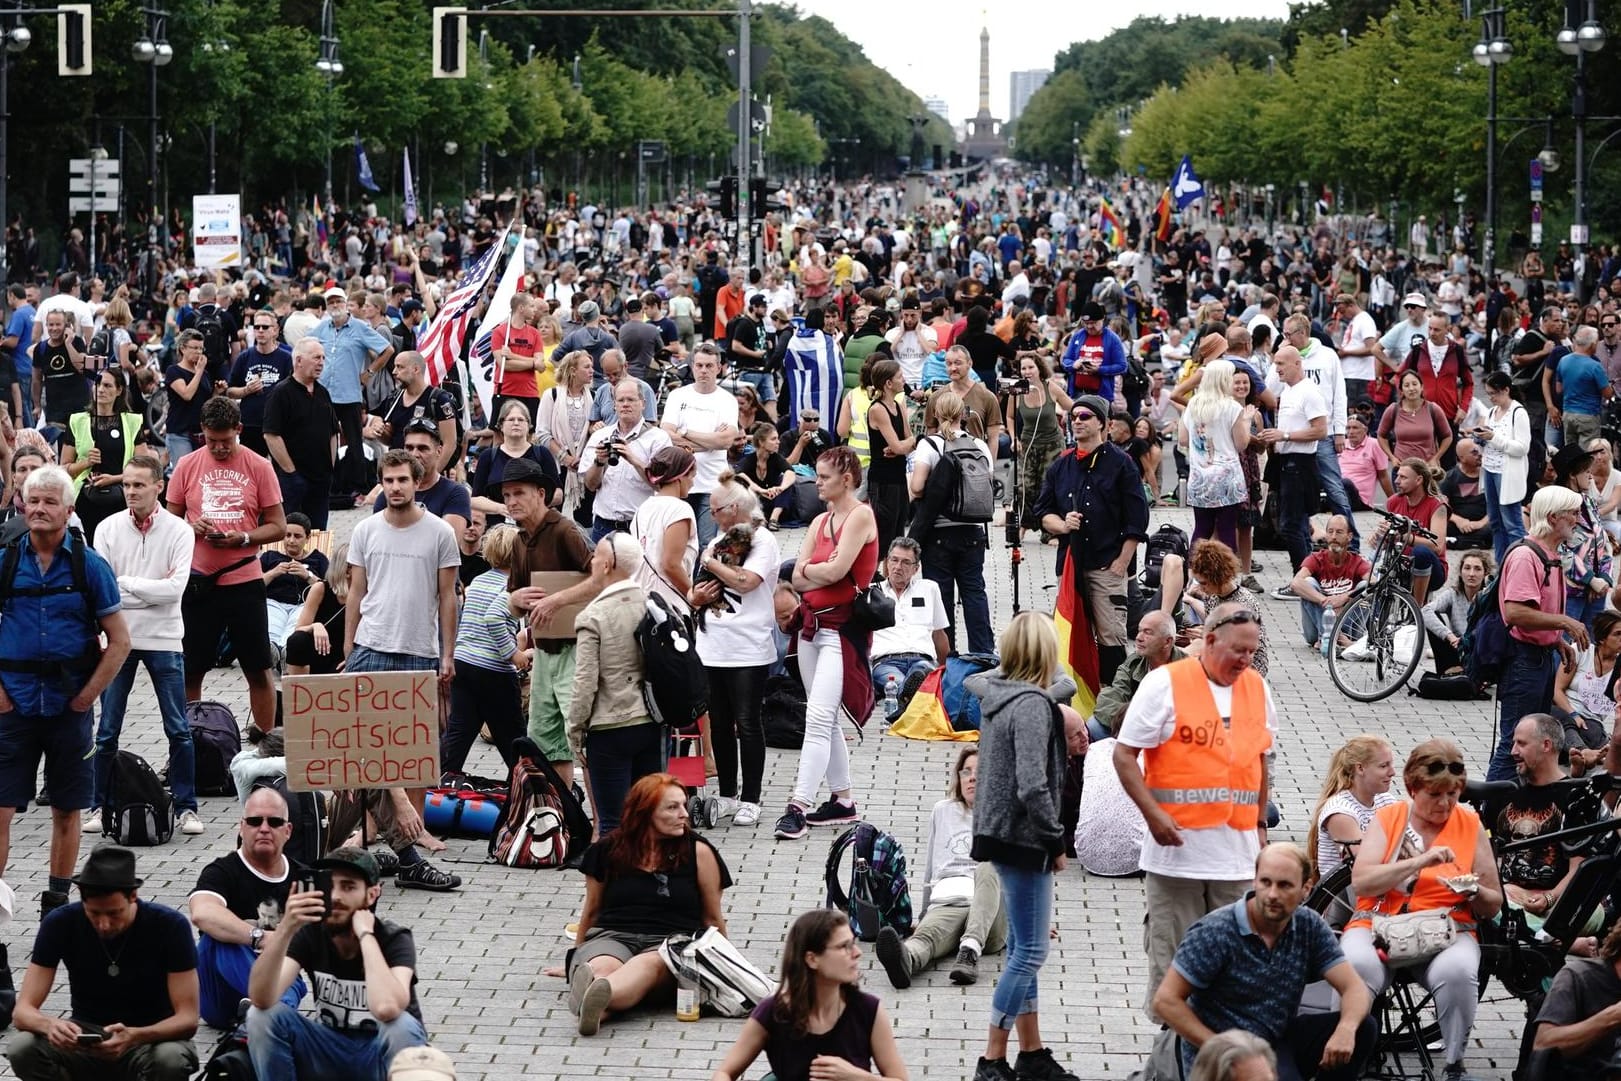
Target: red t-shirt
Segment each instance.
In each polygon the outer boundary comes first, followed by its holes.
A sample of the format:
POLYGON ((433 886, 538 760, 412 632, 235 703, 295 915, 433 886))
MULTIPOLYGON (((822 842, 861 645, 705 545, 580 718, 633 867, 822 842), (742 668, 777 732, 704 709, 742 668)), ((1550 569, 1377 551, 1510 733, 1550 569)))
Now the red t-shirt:
MULTIPOLYGON (((509 349, 513 354, 527 358, 534 358, 541 350, 541 339, 538 329, 532 326, 516 327, 504 322, 494 329, 491 336, 491 350, 509 349)), ((505 371, 496 388, 498 394, 516 397, 538 398, 539 393, 534 369, 520 371, 505 371)))
POLYGON ((1439 530, 1433 529, 1433 516, 1437 510, 1445 511, 1445 503, 1436 497, 1426 494, 1422 500, 1415 504, 1409 503, 1407 497, 1398 492, 1387 500, 1386 511, 1402 515, 1415 521, 1422 527, 1436 533, 1439 539, 1435 544, 1435 548, 1442 561, 1444 568, 1446 552, 1445 547, 1446 533, 1444 523, 1439 530))
POLYGON ((1371 573, 1371 565, 1366 558, 1357 553, 1345 551, 1337 560, 1329 549, 1311 552, 1303 561, 1302 568, 1317 580, 1320 592, 1327 596, 1337 596, 1349 593, 1371 573))
MULTIPOLYGON (((248 532, 260 525, 263 511, 283 503, 279 483, 268 460, 241 445, 227 461, 217 461, 207 447, 189 453, 179 461, 167 486, 166 501, 189 524, 205 517, 222 532, 248 532)), ((261 571, 255 548, 216 547, 200 537, 194 544, 191 565, 194 571, 211 575, 250 554, 255 556, 243 565, 220 576, 219 585, 234 585, 260 578, 261 571)))

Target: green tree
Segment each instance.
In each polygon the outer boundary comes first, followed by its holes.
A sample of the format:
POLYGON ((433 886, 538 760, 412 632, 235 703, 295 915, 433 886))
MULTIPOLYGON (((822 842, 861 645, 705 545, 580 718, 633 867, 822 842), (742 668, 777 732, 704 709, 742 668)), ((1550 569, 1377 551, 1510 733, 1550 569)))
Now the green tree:
POLYGON ((1079 71, 1071 69, 1056 74, 1033 95, 1015 124, 1013 131, 1017 156, 1023 160, 1056 164, 1069 164, 1075 149, 1073 140, 1092 125, 1095 108, 1085 79, 1079 71))

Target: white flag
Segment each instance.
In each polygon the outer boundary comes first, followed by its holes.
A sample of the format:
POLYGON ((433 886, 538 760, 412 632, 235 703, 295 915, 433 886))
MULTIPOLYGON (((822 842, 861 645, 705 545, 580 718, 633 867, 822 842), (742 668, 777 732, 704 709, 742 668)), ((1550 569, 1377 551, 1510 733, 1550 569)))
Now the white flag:
POLYGON ((488 421, 493 424, 494 418, 492 411, 495 385, 492 337, 495 328, 510 319, 512 301, 523 281, 524 263, 521 239, 511 250, 505 270, 474 337, 469 360, 469 375, 488 421))
POLYGON ((403 151, 404 155, 403 169, 404 199, 403 217, 405 223, 408 227, 414 225, 418 215, 416 194, 413 182, 408 148, 403 151))

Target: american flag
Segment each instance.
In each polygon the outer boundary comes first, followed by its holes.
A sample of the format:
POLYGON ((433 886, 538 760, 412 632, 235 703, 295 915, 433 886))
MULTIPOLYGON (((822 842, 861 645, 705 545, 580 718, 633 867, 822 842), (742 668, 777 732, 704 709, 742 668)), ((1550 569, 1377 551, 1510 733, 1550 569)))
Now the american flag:
POLYGON ((430 384, 438 385, 455 366, 459 359, 471 320, 489 283, 498 259, 505 246, 510 223, 481 256, 465 269, 460 283, 445 297, 435 318, 420 339, 419 350, 425 359, 427 377, 430 384))

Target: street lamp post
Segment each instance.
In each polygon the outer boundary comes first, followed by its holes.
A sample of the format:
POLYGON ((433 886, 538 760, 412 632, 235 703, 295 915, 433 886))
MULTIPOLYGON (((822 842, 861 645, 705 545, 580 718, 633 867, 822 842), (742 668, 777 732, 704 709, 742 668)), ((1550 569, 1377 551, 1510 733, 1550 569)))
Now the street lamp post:
POLYGON ((0 14, 0 38, 4 47, 0 54, 0 286, 9 280, 9 263, 7 187, 8 159, 7 155, 9 116, 8 79, 11 56, 23 52, 31 42, 31 32, 22 23, 21 10, 9 4, 0 14))
MULTIPOLYGON (((478 45, 480 68, 484 89, 489 92, 493 87, 489 77, 488 54, 488 30, 481 28, 478 45)), ((486 192, 489 188, 489 152, 487 140, 480 140, 480 192, 486 192)))
POLYGON ((323 0, 321 15, 321 27, 319 41, 319 55, 314 68, 326 78, 326 113, 327 125, 325 155, 325 180, 324 187, 327 209, 331 208, 333 195, 332 138, 332 100, 334 79, 342 75, 344 67, 339 57, 339 41, 336 34, 332 0, 323 0))
POLYGON ((1596 0, 1565 0, 1565 24, 1555 37, 1559 50, 1576 58, 1572 95, 1572 115, 1575 127, 1574 148, 1575 161, 1573 222, 1571 232, 1571 241, 1578 257, 1582 256, 1588 241, 1586 218, 1586 182, 1585 123, 1587 116, 1586 83, 1586 55, 1603 50, 1607 41, 1606 32, 1596 17, 1596 0), (1585 8, 1585 18, 1578 27, 1573 25, 1585 8))
POLYGON ((1512 59, 1513 47, 1504 35, 1504 9, 1496 8, 1482 13, 1481 39, 1471 51, 1474 61, 1487 68, 1488 90, 1486 133, 1487 176, 1486 181, 1486 227, 1483 246, 1484 279, 1489 283, 1494 275, 1495 263, 1495 232, 1497 221, 1496 154, 1497 118, 1497 68, 1512 59))
POLYGON ((172 62, 174 51, 166 37, 168 12, 159 7, 153 6, 140 9, 146 21, 142 35, 132 46, 132 56, 137 62, 149 65, 149 113, 148 172, 148 232, 150 288, 155 294, 157 282, 156 251, 167 251, 167 228, 159 213, 158 179, 159 127, 157 69, 172 62))

